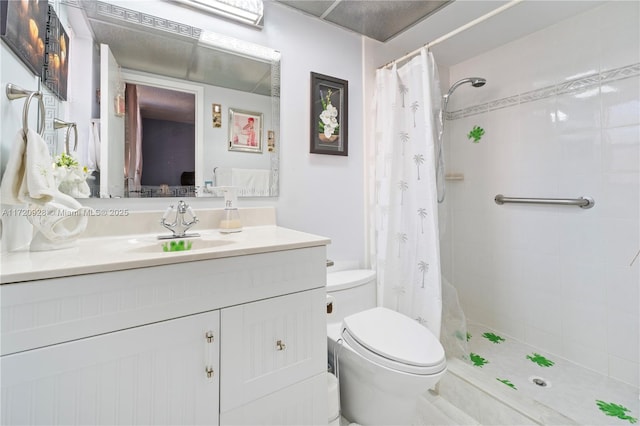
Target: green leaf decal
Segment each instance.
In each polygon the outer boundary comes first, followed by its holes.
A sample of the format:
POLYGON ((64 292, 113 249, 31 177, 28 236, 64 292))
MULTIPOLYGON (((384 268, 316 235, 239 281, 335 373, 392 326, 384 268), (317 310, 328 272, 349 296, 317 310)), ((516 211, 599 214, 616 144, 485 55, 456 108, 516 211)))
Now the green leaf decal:
POLYGON ((555 363, 552 361, 539 354, 535 353, 531 354, 533 355, 527 355, 526 358, 537 364, 542 367, 549 367, 554 365, 555 363))
POLYGON ((481 335, 493 343, 494 343, 498 344, 506 340, 504 338, 493 333, 483 333, 485 334, 481 335))
POLYGON ((503 379, 497 378, 495 379, 502 383, 506 385, 515 390, 517 390, 516 386, 507 379, 503 379))
POLYGON ((631 410, 623 406, 613 403, 608 403, 601 400, 596 400, 596 404, 601 411, 608 416, 616 417, 622 420, 627 420, 634 425, 637 421, 637 418, 632 417, 626 414, 631 410))
POLYGON ((466 335, 466 340, 468 341, 470 340, 472 336, 471 334, 467 332, 466 335))
POLYGON ((470 353, 470 358, 475 367, 476 366, 481 367, 489 363, 489 361, 488 361, 479 355, 474 353, 470 353))
POLYGON ((476 125, 472 129, 467 135, 468 139, 473 139, 473 143, 478 143, 482 137, 485 133, 484 129, 476 125))

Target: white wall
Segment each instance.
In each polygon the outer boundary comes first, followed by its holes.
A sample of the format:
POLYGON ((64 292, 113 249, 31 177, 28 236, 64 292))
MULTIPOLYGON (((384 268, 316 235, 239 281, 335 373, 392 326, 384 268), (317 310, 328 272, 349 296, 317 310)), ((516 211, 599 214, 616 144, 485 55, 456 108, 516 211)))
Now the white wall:
POLYGON ((464 110, 448 123, 448 171, 465 173, 465 182, 448 183, 452 255, 451 282, 457 287, 467 316, 513 337, 607 375, 637 386, 639 374, 639 311, 640 259, 634 259, 640 247, 640 3, 614 1, 451 67, 450 82, 472 75, 486 77, 489 83, 479 90, 462 85, 451 99, 449 111, 464 110), (492 199, 497 193, 517 197, 594 197, 595 208, 518 205, 496 205, 492 199), (473 143, 465 136, 475 124, 485 128, 486 134, 478 144, 473 143), (478 105, 481 112, 467 110, 478 105))

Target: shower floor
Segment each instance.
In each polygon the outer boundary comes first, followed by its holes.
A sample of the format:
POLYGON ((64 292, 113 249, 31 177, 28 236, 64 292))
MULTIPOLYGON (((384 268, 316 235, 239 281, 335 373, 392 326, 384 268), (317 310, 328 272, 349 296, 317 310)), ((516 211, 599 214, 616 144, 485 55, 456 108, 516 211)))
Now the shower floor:
POLYGON ((639 392, 637 388, 609 378, 542 351, 477 324, 470 323, 468 327, 468 340, 473 370, 482 372, 483 379, 491 382, 492 389, 497 389, 507 397, 511 395, 518 400, 533 400, 537 404, 545 406, 578 424, 587 425, 628 425, 636 423, 640 417, 640 407, 639 392))

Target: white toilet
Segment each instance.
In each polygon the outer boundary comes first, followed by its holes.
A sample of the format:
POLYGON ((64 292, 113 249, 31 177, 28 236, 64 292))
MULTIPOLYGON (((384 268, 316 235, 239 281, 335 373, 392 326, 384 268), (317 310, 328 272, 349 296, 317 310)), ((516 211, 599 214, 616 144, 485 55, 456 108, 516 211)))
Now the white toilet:
POLYGON ((328 273, 327 278, 327 293, 332 312, 327 315, 327 324, 329 359, 332 363, 337 349, 342 414, 347 420, 364 425, 410 425, 413 418, 418 397, 436 384, 446 371, 446 362, 444 350, 437 338, 426 328, 407 316, 386 308, 376 306, 376 273, 370 270, 349 270, 328 273))

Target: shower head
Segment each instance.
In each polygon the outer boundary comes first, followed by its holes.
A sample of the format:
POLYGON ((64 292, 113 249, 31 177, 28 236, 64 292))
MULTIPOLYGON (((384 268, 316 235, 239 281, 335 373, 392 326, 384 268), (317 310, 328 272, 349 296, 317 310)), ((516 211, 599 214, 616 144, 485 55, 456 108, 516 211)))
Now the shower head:
POLYGON ((471 83, 473 87, 481 87, 485 85, 486 83, 486 79, 477 77, 476 78, 472 78, 472 79, 471 83))
POLYGON ((479 77, 469 77, 471 78, 466 78, 459 80, 452 85, 449 90, 445 97, 448 98, 459 86, 463 84, 470 83, 474 87, 483 87, 486 83, 486 79, 479 77))
POLYGON ((442 106, 441 110, 444 115, 446 111, 449 99, 452 94, 459 86, 464 84, 469 83, 474 87, 483 87, 486 83, 486 79, 479 77, 468 77, 470 78, 465 78, 457 81, 451 86, 447 94, 442 97, 442 106))

